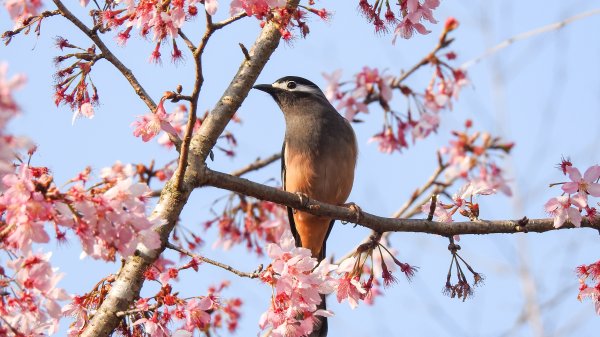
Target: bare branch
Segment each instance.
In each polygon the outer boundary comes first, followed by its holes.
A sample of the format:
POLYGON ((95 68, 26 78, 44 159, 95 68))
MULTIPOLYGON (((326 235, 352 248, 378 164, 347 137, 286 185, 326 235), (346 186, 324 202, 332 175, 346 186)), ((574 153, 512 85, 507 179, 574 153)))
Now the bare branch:
POLYGON ((261 271, 262 273, 263 267, 261 263, 258 267, 255 271, 250 273, 248 272, 243 272, 236 269, 228 265, 219 262, 190 252, 180 247, 176 246, 169 242, 166 247, 179 252, 180 253, 196 259, 209 264, 219 267, 235 274, 241 277, 245 277, 253 279, 259 277, 261 271))
POLYGON ((239 177, 253 171, 258 170, 280 159, 281 158, 281 154, 280 153, 276 153, 264 159, 259 158, 255 161, 247 166, 237 170, 231 173, 231 175, 239 177))
MULTIPOLYGON (((525 220, 498 220, 490 221, 484 220, 446 223, 416 219, 399 219, 382 217, 361 211, 359 225, 381 233, 386 232, 409 232, 435 234, 443 236, 450 236, 464 234, 486 234, 534 232, 539 233, 556 230, 553 225, 553 219, 530 219, 524 227, 525 220)), ((205 179, 204 184, 232 191, 264 200, 284 205, 316 215, 325 216, 348 222, 356 222, 356 211, 349 208, 329 204, 311 199, 307 201, 306 197, 302 200, 295 194, 216 171, 206 168, 204 175, 205 179)), ((591 222, 586 219, 582 221, 581 226, 600 230, 600 219, 591 222)), ((565 223, 560 229, 574 228, 573 224, 565 223)))
POLYGON ((227 25, 239 20, 247 16, 246 12, 242 12, 238 14, 222 21, 212 24, 212 28, 215 30, 221 29, 227 25))
POLYGON ((59 10, 54 10, 52 11, 44 11, 37 15, 28 18, 23 22, 23 26, 17 28, 13 30, 5 31, 0 37, 0 38, 5 39, 5 44, 7 45, 11 42, 12 37, 20 33, 25 30, 28 30, 24 33, 27 34, 34 23, 38 23, 38 28, 35 29, 39 36, 39 26, 44 18, 45 18, 61 14, 59 10))
POLYGON ((189 50, 193 53, 195 52, 195 46, 193 43, 181 29, 179 29, 178 32, 179 36, 183 39, 189 50))
POLYGON ((558 30, 571 23, 588 17, 600 14, 600 8, 595 9, 572 16, 562 21, 557 22, 544 26, 525 32, 518 34, 503 41, 487 50, 481 55, 462 64, 460 68, 466 69, 478 63, 482 60, 496 53, 518 41, 527 39, 551 31, 558 30))
MULTIPOLYGON (((421 187, 416 189, 408 200, 401 206, 399 210, 395 212, 391 217, 396 218, 402 217, 409 207, 431 187, 437 180, 441 174, 449 166, 443 163, 440 155, 438 151, 438 158, 440 158, 438 161, 438 166, 434 172, 430 177, 421 187)), ((428 201, 430 198, 427 198, 428 201)))

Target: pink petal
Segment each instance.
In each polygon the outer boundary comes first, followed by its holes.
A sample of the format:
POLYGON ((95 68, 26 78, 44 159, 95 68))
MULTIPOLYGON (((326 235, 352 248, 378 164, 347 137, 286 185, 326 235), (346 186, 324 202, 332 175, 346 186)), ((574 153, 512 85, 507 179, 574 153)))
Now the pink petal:
POLYGON ((571 204, 579 208, 584 208, 588 205, 587 201, 587 197, 586 195, 582 193, 579 193, 575 195, 569 200, 571 200, 571 204))
POLYGON ((580 213, 577 209, 573 208, 569 208, 567 211, 569 219, 569 220, 574 226, 579 227, 581 226, 581 223, 582 217, 580 213))
POLYGON ((208 14, 212 15, 211 16, 215 14, 218 8, 218 1, 216 0, 205 0, 205 8, 208 14))
POLYGON ((587 169, 585 173, 584 174, 584 180, 588 182, 596 182, 600 177, 600 166, 596 165, 594 165, 587 169))
POLYGON ((563 184, 562 187, 561 187, 563 191, 570 194, 575 193, 578 191, 579 185, 577 182, 570 182, 563 184))
POLYGON ((566 212, 562 211, 560 212, 558 212, 554 218, 554 227, 556 228, 560 228, 564 223, 566 219, 566 212))
POLYGON ((579 182, 582 178, 580 171, 576 168, 574 167, 567 167, 566 169, 570 179, 574 182, 579 182))
POLYGON ((600 197, 600 184, 596 183, 592 183, 588 186, 587 190, 589 194, 595 197, 600 197))

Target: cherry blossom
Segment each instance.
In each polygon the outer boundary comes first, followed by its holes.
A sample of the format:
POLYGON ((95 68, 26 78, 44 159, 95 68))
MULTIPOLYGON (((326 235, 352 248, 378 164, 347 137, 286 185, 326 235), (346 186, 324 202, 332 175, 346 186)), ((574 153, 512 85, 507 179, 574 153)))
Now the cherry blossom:
POLYGON ((14 271, 14 276, 9 278, 0 267, 0 280, 4 281, 10 291, 5 294, 0 302, 0 312, 3 318, 3 322, 19 333, 25 335, 43 335, 56 333, 58 327, 58 323, 62 315, 60 301, 68 300, 69 296, 63 289, 56 287, 63 275, 51 266, 49 262, 52 253, 34 253, 29 250, 26 254, 7 262, 6 266, 14 271))
POLYGON ((322 299, 321 294, 327 294, 334 291, 337 283, 329 274, 337 267, 329 264, 325 259, 317 266, 317 260, 311 256, 310 250, 296 247, 291 233, 288 229, 281 237, 279 244, 273 243, 267 245, 267 255, 274 260, 266 270, 262 272, 260 277, 263 282, 273 287, 274 292, 269 309, 261 317, 259 324, 262 330, 271 326, 273 336, 307 336, 312 331, 316 316, 331 316, 332 312, 316 308, 322 299))
POLYGON ((131 125, 135 127, 133 134, 137 137, 141 136, 143 141, 147 142, 156 136, 161 130, 173 135, 177 135, 177 130, 170 123, 172 116, 167 113, 164 107, 164 99, 161 99, 157 107, 155 112, 142 116, 138 116, 142 121, 136 121, 131 125))
POLYGON ((410 39, 413 35, 415 31, 424 35, 430 33, 421 22, 426 20, 434 24, 438 22, 433 16, 433 10, 439 6, 440 0, 410 0, 397 2, 399 8, 393 11, 389 1, 376 1, 371 5, 368 0, 359 0, 359 8, 368 21, 374 25, 376 33, 385 33, 392 29, 394 30, 394 37, 391 43, 395 43, 397 37, 399 36, 405 39, 410 39), (382 10, 385 3, 386 11, 382 10), (383 11, 384 19, 380 18, 383 11))
POLYGON ((384 130, 370 138, 368 142, 377 142, 379 151, 385 153, 390 154, 396 151, 401 151, 402 147, 407 147, 406 141, 402 139, 397 139, 391 127, 385 127, 384 125, 384 130))
POLYGON ((41 0, 8 0, 4 2, 4 6, 7 10, 11 18, 15 23, 15 28, 22 26, 23 21, 28 18, 32 16, 37 15, 43 4, 41 0))
POLYGON ((547 212, 554 217, 554 227, 557 228, 561 227, 567 220, 577 227, 581 226, 582 217, 579 210, 587 205, 586 199, 579 194, 572 198, 568 195, 564 195, 552 198, 546 203, 544 207, 547 212))
POLYGON ((579 192, 585 197, 589 194, 595 197, 600 197, 600 186, 597 182, 600 177, 600 166, 596 165, 593 165, 586 170, 583 177, 578 169, 574 167, 567 167, 566 171, 569 177, 572 181, 566 183, 562 185, 562 190, 570 194, 574 193, 579 192))

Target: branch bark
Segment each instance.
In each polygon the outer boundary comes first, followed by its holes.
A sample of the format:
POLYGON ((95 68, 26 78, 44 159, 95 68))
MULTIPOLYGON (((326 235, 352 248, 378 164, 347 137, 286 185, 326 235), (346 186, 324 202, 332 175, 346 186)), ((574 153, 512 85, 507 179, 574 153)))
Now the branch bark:
MULTIPOLYGON (((118 312, 127 310, 138 296, 144 281, 143 273, 162 253, 168 241, 168 237, 174 227, 177 220, 193 189, 198 186, 200 181, 205 180, 202 176, 204 163, 217 139, 242 103, 266 63, 279 44, 281 36, 278 27, 270 23, 264 27, 250 52, 252 57, 250 61, 244 59, 238 71, 216 106, 207 117, 197 134, 191 139, 188 166, 181 184, 177 190, 174 186, 176 176, 171 178, 163 190, 158 204, 150 217, 162 219, 164 224, 157 229, 162 241, 161 248, 154 250, 137 250, 135 255, 128 258, 107 296, 81 335, 87 337, 109 336, 119 323, 118 312)), ((292 11, 298 6, 298 0, 288 0, 288 8, 292 11)))
MULTIPOLYGON (((416 219, 385 218, 362 211, 357 212, 351 208, 333 205, 311 199, 301 198, 295 194, 227 174, 205 168, 203 185, 208 185, 228 190, 249 196, 287 206, 316 215, 325 216, 348 222, 352 222, 380 233, 387 232, 409 232, 435 234, 443 236, 449 236, 465 234, 487 234, 535 232, 539 233, 556 230, 553 225, 553 219, 529 219, 524 227, 523 220, 496 220, 490 221, 484 220, 447 223, 416 219)), ((591 222, 586 219, 582 221, 581 226, 600 230, 600 219, 591 222)), ((571 224, 565 223, 560 229, 576 228, 571 224)))

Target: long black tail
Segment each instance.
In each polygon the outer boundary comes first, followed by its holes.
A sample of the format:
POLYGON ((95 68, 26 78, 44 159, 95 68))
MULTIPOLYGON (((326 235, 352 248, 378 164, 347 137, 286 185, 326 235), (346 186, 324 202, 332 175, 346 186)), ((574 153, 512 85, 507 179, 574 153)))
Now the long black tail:
MULTIPOLYGON (((309 336, 310 337, 326 337, 328 332, 328 322, 326 317, 322 316, 316 316, 316 318, 313 331, 309 336)), ((318 309, 321 309, 326 310, 326 296, 322 294, 321 297, 322 302, 321 303, 318 307, 318 309)))
MULTIPOLYGON (((326 317, 322 316, 317 316, 316 319, 313 332, 307 337, 326 337, 328 332, 328 321, 326 317)), ((332 229, 335 219, 330 222, 329 228, 327 233, 320 253, 318 259, 319 263, 326 258, 326 242, 329 235, 332 229)), ((326 296, 321 293, 321 302, 318 307, 318 309, 326 310, 326 296)))

